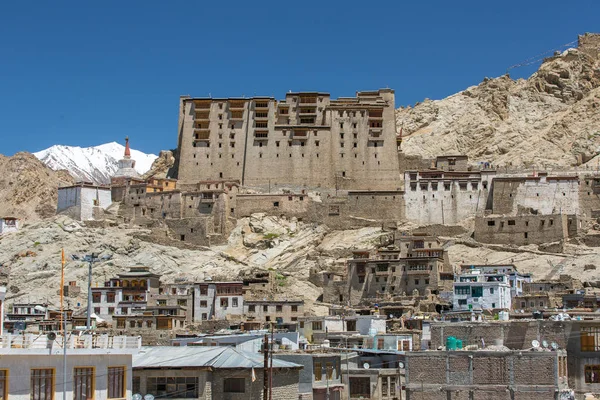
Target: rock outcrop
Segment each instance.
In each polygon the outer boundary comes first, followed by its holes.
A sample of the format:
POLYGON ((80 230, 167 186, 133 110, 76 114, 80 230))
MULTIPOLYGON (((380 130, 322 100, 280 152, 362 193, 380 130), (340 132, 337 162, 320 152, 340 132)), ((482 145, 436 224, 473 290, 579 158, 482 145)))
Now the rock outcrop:
POLYGON ((65 171, 54 171, 47 167, 33 155, 29 153, 22 152, 10 157, 0 155, 0 204, 0 215, 17 217, 27 222, 50 217, 55 215, 57 203, 58 187, 73 184, 75 180, 65 171))
POLYGON ((427 100, 412 107, 397 109, 397 128, 402 128, 404 153, 430 158, 445 154, 466 154, 475 162, 490 162, 496 166, 531 167, 543 168, 550 167, 578 166, 596 157, 600 151, 600 58, 597 49, 600 45, 600 35, 580 35, 578 48, 570 49, 545 60, 536 73, 526 80, 513 80, 507 75, 492 79, 486 78, 482 83, 442 100, 435 101, 427 100))

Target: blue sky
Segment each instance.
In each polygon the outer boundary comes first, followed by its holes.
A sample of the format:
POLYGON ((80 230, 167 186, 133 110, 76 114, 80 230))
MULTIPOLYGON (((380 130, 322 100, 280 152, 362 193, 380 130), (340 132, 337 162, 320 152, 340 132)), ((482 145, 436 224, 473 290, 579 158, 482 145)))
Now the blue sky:
MULTIPOLYGON (((18 151, 37 151, 55 144, 90 146, 130 137, 134 148, 153 153, 175 147, 179 95, 214 96, 270 95, 280 99, 287 91, 316 90, 330 92, 333 97, 354 95, 355 91, 389 87, 396 90, 396 106, 409 105, 427 98, 440 99, 477 83, 487 76, 500 76, 512 65, 577 39, 577 34, 599 30, 600 1, 579 1, 576 8, 561 1, 381 1, 187 1, 136 1, 69 2, 57 1, 7 1, 0 5, 0 154, 11 155, 18 151)), ((536 67, 512 69, 512 77, 528 77, 536 67)))

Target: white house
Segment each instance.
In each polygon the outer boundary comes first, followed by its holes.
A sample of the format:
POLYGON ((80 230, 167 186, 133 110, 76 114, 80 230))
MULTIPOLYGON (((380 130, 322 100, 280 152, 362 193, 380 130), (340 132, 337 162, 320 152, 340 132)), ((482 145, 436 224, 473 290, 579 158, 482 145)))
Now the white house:
POLYGON ((20 226, 20 221, 18 218, 12 217, 2 217, 4 218, 0 218, 0 235, 12 232, 17 232, 20 226))
POLYGON ((103 211, 112 204, 111 191, 110 187, 98 186, 87 183, 79 183, 73 186, 61 187, 58 190, 58 194, 57 213, 67 214, 74 219, 83 221, 97 219, 102 219, 103 211))
POLYGON ((107 335, 97 336, 88 335, 78 336, 67 336, 66 375, 63 371, 63 336, 58 336, 53 340, 49 336, 29 335, 4 335, 0 337, 0 398, 15 400, 49 400, 62 399, 65 390, 67 400, 92 399, 96 400, 119 399, 131 399, 132 391, 132 362, 133 354, 137 353, 141 347, 141 338, 120 336, 111 337, 107 335))
POLYGON ((243 282, 205 282, 194 284, 194 321, 199 322, 206 320, 223 320, 230 316, 236 315, 241 317, 244 313, 243 282))
POLYGON ((501 273, 484 273, 480 270, 474 269, 468 273, 464 273, 457 276, 454 283, 453 310, 511 309, 511 289, 508 275, 501 273))
POLYGON ((498 264, 476 265, 463 264, 461 267, 461 273, 468 273, 473 270, 478 270, 485 274, 504 274, 508 276, 508 280, 511 288, 511 296, 514 297, 523 294, 523 283, 532 281, 532 275, 529 273, 523 273, 519 272, 514 264, 498 264))

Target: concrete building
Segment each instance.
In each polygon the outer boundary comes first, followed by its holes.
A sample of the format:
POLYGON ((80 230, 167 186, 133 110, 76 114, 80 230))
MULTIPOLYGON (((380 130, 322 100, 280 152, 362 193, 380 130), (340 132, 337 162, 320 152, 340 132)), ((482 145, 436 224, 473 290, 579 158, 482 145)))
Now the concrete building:
POLYGON ((244 303, 245 325, 253 324, 257 324, 261 327, 266 324, 275 323, 278 325, 287 324, 296 325, 299 318, 304 315, 304 300, 276 298, 271 299, 265 298, 266 299, 245 298, 244 303))
POLYGON ((406 366, 406 400, 412 400, 424 398, 445 400, 449 398, 472 399, 504 399, 508 400, 519 399, 554 399, 559 400, 572 398, 572 390, 569 389, 567 375, 567 353, 563 350, 530 352, 505 350, 507 351, 441 351, 409 352, 405 354, 406 366))
POLYGON ((377 91, 357 92, 356 97, 331 100, 329 93, 313 92, 286 93, 285 100, 279 102, 270 97, 236 98, 192 98, 183 95, 180 100, 178 148, 180 156, 178 174, 180 187, 211 179, 239 180, 243 186, 261 187, 278 186, 332 189, 390 190, 399 188, 401 180, 398 167, 394 97, 394 90, 381 89, 377 91))
MULTIPOLYGON (((133 359, 134 392, 144 395, 151 394, 158 398, 190 398, 202 400, 223 399, 235 400, 263 398, 263 355, 256 353, 244 352, 228 346, 201 347, 187 346, 183 347, 163 346, 156 346, 142 349, 133 359)), ((273 400, 286 400, 298 398, 299 375, 302 365, 273 358, 273 400)))
POLYGON ((222 320, 236 318, 240 321, 244 311, 243 282, 239 281, 233 281, 229 282, 205 282, 194 284, 194 322, 200 322, 210 320, 222 320))
POLYGON ((299 399, 328 400, 339 400, 347 398, 345 395, 345 386, 342 380, 343 368, 343 356, 339 354, 323 353, 301 353, 285 354, 278 353, 274 355, 274 359, 282 360, 304 366, 299 375, 299 399))
POLYGON ((4 218, 0 218, 0 235, 12 232, 16 232, 19 230, 20 226, 20 221, 18 218, 12 217, 2 217, 4 218))
POLYGON ((67 377, 63 373, 63 337, 59 336, 53 341, 42 335, 5 335, 0 338, 0 398, 19 400, 47 400, 62 399, 65 391, 67 400, 89 399, 102 400, 119 398, 130 399, 132 395, 132 356, 139 351, 141 344, 140 338, 119 336, 110 337, 106 335, 100 336, 83 335, 70 337, 67 341, 67 377))
POLYGON ((453 311, 479 309, 483 310, 488 309, 494 310, 499 309, 506 310, 510 310, 512 304, 511 287, 509 282, 508 275, 499 272, 495 273, 476 269, 472 269, 457 276, 453 286, 454 291, 453 300, 453 311))
POLYGON ((522 273, 518 271, 515 265, 511 264, 491 264, 482 265, 464 264, 460 266, 461 270, 461 273, 469 273, 475 270, 481 271, 484 274, 503 274, 507 276, 510 285, 512 297, 520 295, 526 291, 526 286, 532 283, 532 275, 529 273, 522 273))
POLYGON ((299 324, 298 332, 311 343, 316 344, 321 344, 327 338, 331 343, 337 342, 346 346, 348 337, 360 337, 360 341, 366 336, 386 333, 386 317, 381 315, 357 315, 353 316, 306 316, 298 318, 299 324))
POLYGON ((104 210, 112 204, 111 189, 109 187, 93 185, 88 183, 80 183, 70 186, 58 188, 58 194, 57 213, 65 214, 76 220, 84 221, 103 218, 104 210))
POLYGON ((105 320, 111 321, 113 316, 118 315, 122 316, 134 314, 143 311, 146 307, 151 294, 157 295, 159 290, 160 280, 160 275, 150 272, 148 267, 140 266, 130 267, 129 272, 123 272, 103 284, 105 285, 98 287, 92 287, 92 301, 93 311, 96 315, 105 320))

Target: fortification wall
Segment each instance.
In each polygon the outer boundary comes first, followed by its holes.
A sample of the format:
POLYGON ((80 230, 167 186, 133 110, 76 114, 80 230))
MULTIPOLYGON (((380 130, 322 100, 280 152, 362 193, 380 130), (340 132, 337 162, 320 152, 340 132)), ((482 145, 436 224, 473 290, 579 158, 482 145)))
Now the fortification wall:
POLYGON ((487 243, 517 245, 539 244, 560 241, 577 234, 578 228, 578 218, 574 215, 566 215, 520 215, 517 217, 477 217, 475 221, 474 237, 477 242, 487 243))
POLYGON ((563 213, 568 214, 580 214, 579 199, 579 179, 575 176, 568 179, 562 178, 556 179, 551 177, 507 178, 497 178, 493 180, 492 199, 492 210, 494 214, 517 215, 524 209, 531 209, 542 215, 547 215, 563 213))

